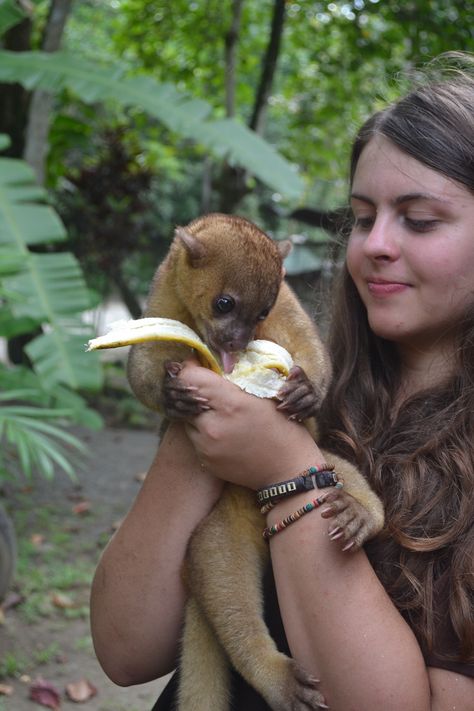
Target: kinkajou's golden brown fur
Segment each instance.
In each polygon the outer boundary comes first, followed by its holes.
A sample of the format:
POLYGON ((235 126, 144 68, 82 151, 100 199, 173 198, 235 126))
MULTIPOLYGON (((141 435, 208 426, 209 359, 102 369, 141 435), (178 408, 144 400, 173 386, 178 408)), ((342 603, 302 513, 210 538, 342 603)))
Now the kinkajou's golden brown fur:
MULTIPOLYGON (((267 545, 262 537, 263 519, 256 504, 255 492, 228 483, 220 499, 209 516, 198 526, 190 541, 185 568, 189 594, 183 636, 180 669, 179 711, 226 711, 229 707, 229 662, 265 699, 274 711, 317 709, 322 700, 314 682, 296 662, 278 651, 263 621, 262 576, 268 557, 267 545)), ((288 250, 288 243, 276 243, 251 223, 239 218, 216 213, 193 220, 186 228, 178 228, 168 254, 155 275, 145 313, 147 317, 161 316, 179 320, 193 328, 220 358, 226 370, 231 370, 235 351, 243 349, 252 338, 273 340, 288 350, 301 370, 294 373, 295 381, 305 383, 312 403, 311 414, 315 412, 328 387, 331 373, 330 363, 315 326, 283 279, 282 261, 288 250)), ((171 417, 188 417, 199 412, 200 404, 185 390, 174 389, 174 379, 165 376, 168 361, 181 361, 191 352, 185 346, 154 342, 132 346, 128 369, 130 383, 137 397, 152 409, 164 408, 171 417)), ((359 528, 355 536, 358 547, 383 526, 382 505, 359 472, 348 463, 330 454, 326 454, 343 479, 359 528)), ((335 524, 345 528, 347 521, 343 515, 335 524)))

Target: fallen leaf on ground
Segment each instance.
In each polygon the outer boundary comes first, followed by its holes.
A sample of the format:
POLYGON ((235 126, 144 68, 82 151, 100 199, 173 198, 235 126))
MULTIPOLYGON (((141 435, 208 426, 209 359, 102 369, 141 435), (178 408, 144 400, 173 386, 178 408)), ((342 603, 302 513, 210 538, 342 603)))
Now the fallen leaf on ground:
POLYGON ((0 695, 11 696, 13 693, 13 687, 5 684, 0 684, 0 695))
POLYGON ((83 515, 89 513, 92 507, 92 505, 90 501, 82 501, 73 506, 72 511, 74 514, 79 515, 83 515))
POLYGON ((51 596, 51 600, 54 605, 59 608, 64 609, 69 609, 74 607, 75 603, 71 597, 63 593, 53 593, 51 596))
POLYGON ((39 704, 48 708, 53 709, 53 711, 59 711, 61 703, 60 697, 60 693, 52 683, 41 678, 37 678, 30 687, 30 691, 29 698, 39 704))
POLYGON ((35 533, 33 534, 32 534, 30 538, 30 542, 36 547, 39 547, 43 545, 45 541, 45 537, 43 534, 35 533))
POLYGON ((83 678, 77 681, 69 683, 66 687, 66 694, 69 699, 77 703, 81 703, 90 699, 97 694, 97 688, 86 679, 83 678))

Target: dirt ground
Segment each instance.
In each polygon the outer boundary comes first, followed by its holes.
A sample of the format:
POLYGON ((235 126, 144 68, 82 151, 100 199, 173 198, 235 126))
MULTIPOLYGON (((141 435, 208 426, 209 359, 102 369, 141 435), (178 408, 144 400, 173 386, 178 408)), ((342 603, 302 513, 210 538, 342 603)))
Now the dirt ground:
MULTIPOLYGON (((21 496, 8 491, 7 502, 16 527, 21 524, 22 536, 28 536, 40 548, 46 549, 53 530, 69 532, 68 555, 73 563, 92 571, 103 547, 118 521, 124 516, 140 486, 140 474, 146 471, 156 447, 158 435, 153 431, 106 428, 96 433, 86 430, 75 431, 90 448, 91 456, 78 473, 78 483, 73 483, 63 474, 49 482, 41 481, 21 496), (43 523, 45 531, 41 530, 41 521, 34 513, 51 511, 49 524, 43 523), (75 507, 85 502, 90 511, 80 514, 75 507)), ((44 707, 29 699, 29 686, 38 676, 50 682, 60 691, 62 711, 82 708, 86 711, 149 711, 163 686, 163 680, 131 688, 119 688, 108 680, 95 658, 90 638, 87 608, 90 579, 79 583, 66 593, 80 600, 85 611, 82 615, 68 617, 55 609, 51 614, 35 615, 30 619, 25 618, 24 608, 28 601, 6 610, 3 622, 0 626, 0 660, 15 660, 18 667, 13 675, 0 680, 14 690, 11 696, 0 696, 0 711, 33 711, 44 707), (66 685, 84 678, 97 688, 97 695, 79 705, 67 699, 64 692, 66 685), (22 670, 20 659, 31 660, 22 670)))

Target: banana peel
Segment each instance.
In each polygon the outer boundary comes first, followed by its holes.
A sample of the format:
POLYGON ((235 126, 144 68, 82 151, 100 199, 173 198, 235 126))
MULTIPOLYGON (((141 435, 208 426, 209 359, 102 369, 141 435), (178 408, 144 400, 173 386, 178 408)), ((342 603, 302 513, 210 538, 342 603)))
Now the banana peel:
POLYGON ((144 318, 136 320, 120 321, 112 324, 109 332, 102 336, 90 340, 87 345, 87 351, 119 347, 152 341, 172 341, 182 343, 194 349, 203 365, 218 373, 244 390, 259 397, 271 398, 277 394, 284 382, 293 364, 293 359, 286 349, 271 341, 260 339, 252 341, 248 344, 247 349, 238 354, 232 373, 224 373, 219 362, 208 347, 195 331, 182 322, 166 318, 144 318))

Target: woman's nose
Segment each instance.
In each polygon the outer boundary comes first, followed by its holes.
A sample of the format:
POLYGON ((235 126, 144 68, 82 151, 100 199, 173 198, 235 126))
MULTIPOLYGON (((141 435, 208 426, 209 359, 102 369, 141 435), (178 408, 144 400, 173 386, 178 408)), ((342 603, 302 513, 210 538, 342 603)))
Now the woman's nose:
POLYGON ((400 253, 400 247, 397 230, 397 226, 387 217, 381 216, 377 216, 373 224, 364 241, 363 249, 366 256, 372 259, 378 259, 393 260, 397 259, 400 253))

